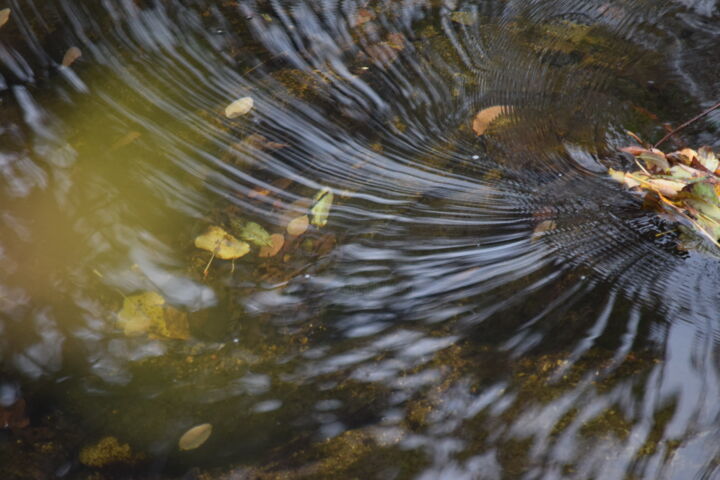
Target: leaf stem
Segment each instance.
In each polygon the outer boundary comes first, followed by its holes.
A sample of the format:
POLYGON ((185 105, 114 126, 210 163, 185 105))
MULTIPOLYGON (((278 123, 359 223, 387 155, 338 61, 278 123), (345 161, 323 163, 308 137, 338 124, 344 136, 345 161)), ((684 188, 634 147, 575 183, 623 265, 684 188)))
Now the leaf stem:
POLYGON ((715 110, 720 108, 720 101, 714 105, 693 118, 674 129, 667 134, 659 141, 653 146, 656 148, 663 143, 668 139, 681 130, 685 128, 715 110))

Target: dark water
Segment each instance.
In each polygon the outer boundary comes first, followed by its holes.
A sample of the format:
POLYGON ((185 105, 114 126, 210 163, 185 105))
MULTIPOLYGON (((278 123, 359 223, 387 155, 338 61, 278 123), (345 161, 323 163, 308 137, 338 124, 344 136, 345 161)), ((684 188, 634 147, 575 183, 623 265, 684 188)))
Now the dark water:
MULTIPOLYGON (((444 0, 369 1, 10 0, 11 18, 0 30, 0 417, 9 428, 0 431, 0 478, 189 478, 720 479, 719 259, 713 251, 677 249, 673 224, 642 207, 642 201, 608 178, 606 168, 634 168, 618 148, 632 143, 626 129, 652 141, 720 99, 720 7, 715 0, 444 0), (284 233, 289 219, 306 213, 315 194, 326 187, 335 195, 326 226, 313 225, 275 257, 259 258, 257 249, 233 262, 216 258, 203 275, 211 253, 194 248, 193 239, 212 224, 228 229, 252 220, 271 233, 284 233), (117 320, 125 297, 155 291, 189 323, 189 335, 126 335, 117 320), (179 451, 178 440, 190 426, 211 423, 210 439, 196 450, 179 451), (477 111, 503 105, 508 113, 480 137, 470 127, 477 111), (228 103, 247 95, 255 101, 250 113, 230 120, 223 113, 228 103), (93 456, 88 449, 107 436, 130 448, 93 456), (71 46, 83 55, 67 67, 61 61, 71 46)), ((668 147, 720 145, 720 110, 678 135, 668 147)))

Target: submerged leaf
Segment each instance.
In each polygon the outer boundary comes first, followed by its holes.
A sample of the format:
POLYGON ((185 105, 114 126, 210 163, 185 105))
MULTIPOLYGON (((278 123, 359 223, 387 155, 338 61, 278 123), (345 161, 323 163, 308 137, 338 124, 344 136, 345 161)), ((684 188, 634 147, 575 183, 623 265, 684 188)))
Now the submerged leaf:
POLYGON ((194 244, 198 248, 213 252, 214 255, 222 259, 235 259, 243 256, 250 251, 250 245, 245 242, 239 240, 234 237, 221 228, 216 226, 210 226, 205 233, 195 238, 194 244))
POLYGON ((225 116, 230 119, 238 117, 247 114, 252 109, 254 105, 254 101, 252 97, 243 97, 233 102, 226 107, 225 112, 225 116))
POLYGON ((269 233, 260 225, 254 222, 248 222, 243 228, 240 235, 242 239, 255 244, 260 247, 268 246, 272 245, 269 233))
POLYGON ((324 188, 316 194, 314 198, 316 202, 311 210, 312 216, 313 214, 312 224, 321 227, 326 225, 334 197, 333 192, 328 188, 324 188))
POLYGON ((11 13, 11 9, 9 8, 5 8, 0 10, 0 27, 4 26, 8 21, 10 17, 11 13))
POLYGON ((212 425, 209 423, 204 423, 191 428, 184 433, 179 440, 178 445, 180 450, 190 450, 198 448, 207 441, 212 432, 212 425))
POLYGON ((156 292, 149 291, 126 297, 124 300, 122 309, 118 313, 118 323, 126 335, 131 336, 146 334, 153 334, 161 337, 185 340, 190 337, 189 323, 186 313, 167 305, 164 298, 156 292))
POLYGON ((472 127, 477 135, 483 135, 491 123, 499 116, 508 113, 512 108, 508 106, 492 106, 479 111, 474 118, 472 127))
POLYGON ((292 236, 299 236, 303 234, 308 229, 309 223, 309 219, 307 215, 303 215, 295 218, 290 221, 287 226, 287 232, 292 236))
POLYGON ((370 21, 374 19, 375 15, 372 11, 364 8, 359 8, 357 12, 356 16, 354 20, 354 26, 358 26, 370 21))
POLYGON ((276 233, 271 235, 270 236, 271 245, 269 246, 262 247, 259 252, 258 256, 262 258, 272 257, 278 254, 284 245, 285 239, 284 235, 276 233))
POLYGON ((450 14, 450 19, 454 22, 467 26, 470 26, 475 24, 477 20, 475 15, 471 12, 461 11, 455 11, 450 14))
POLYGON ((166 300, 156 292, 149 291, 143 293, 126 297, 123 302, 123 306, 121 310, 118 314, 118 323, 126 335, 132 336, 147 333, 153 325, 160 324, 163 322, 164 313, 163 306, 166 300))
POLYGON ((73 46, 68 49, 65 54, 62 60, 61 66, 68 67, 74 63, 78 59, 82 56, 82 51, 78 48, 73 46))

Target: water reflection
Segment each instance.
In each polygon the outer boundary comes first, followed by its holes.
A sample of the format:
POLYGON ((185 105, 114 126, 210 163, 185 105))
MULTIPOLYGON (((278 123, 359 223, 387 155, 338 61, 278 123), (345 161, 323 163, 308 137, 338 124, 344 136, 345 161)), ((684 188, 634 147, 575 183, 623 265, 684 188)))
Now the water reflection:
MULTIPOLYGON (((0 30, 2 215, 0 225, 2 388, 0 418, 17 427, 0 442, 19 459, 33 460, 32 437, 49 425, 64 448, 45 462, 49 471, 90 471, 95 464, 65 466, 83 449, 110 434, 136 451, 133 474, 178 477, 193 468, 252 478, 692 478, 715 475, 717 398, 716 257, 706 251, 678 252, 669 223, 648 212, 604 175, 606 167, 630 167, 630 160, 617 153, 630 129, 649 139, 663 136, 662 121, 676 123, 718 101, 718 83, 710 65, 720 37, 713 2, 580 1, 242 2, 171 1, 75 2, 14 2, 9 22, 0 30), (249 220, 285 239, 278 256, 247 255, 232 262, 194 248, 193 239, 212 224, 238 234, 249 220), (189 332, 169 338, 161 333, 126 335, 117 321, 128 297, 150 291, 166 311, 187 319, 189 332), (288 221, 310 213, 314 195, 328 187, 335 195, 327 226, 313 225, 301 237, 287 234, 288 221), (477 111, 498 104, 511 111, 485 136, 477 137, 470 126, 477 111), (176 441, 186 430, 210 422, 214 432, 201 449, 179 453, 176 441), (255 99, 252 111, 232 120, 222 114, 228 103, 247 95, 255 99), (23 394, 36 414, 25 427, 16 404, 23 394), (71 66, 60 63, 71 46, 83 53, 71 66), (50 424, 41 412, 57 409, 65 417, 50 424), (25 447, 12 447, 12 436, 26 440, 25 447)), ((718 113, 682 136, 691 145, 718 143, 718 113)))

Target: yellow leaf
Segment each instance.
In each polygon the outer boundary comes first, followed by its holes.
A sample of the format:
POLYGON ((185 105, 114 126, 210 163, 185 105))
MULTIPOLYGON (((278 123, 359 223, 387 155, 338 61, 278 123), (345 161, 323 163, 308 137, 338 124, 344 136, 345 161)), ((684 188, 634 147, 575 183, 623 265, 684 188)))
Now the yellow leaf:
POLYGON ((498 117, 511 111, 511 107, 507 106, 493 106, 484 109, 478 112, 473 121, 472 127, 477 135, 483 135, 491 123, 498 117))
POLYGON ((312 207, 311 212, 313 216, 312 224, 321 227, 325 226, 327 223, 329 212, 331 208, 334 196, 332 192, 329 188, 324 188, 315 195, 316 204, 312 207))
POLYGON ((219 258, 224 259, 233 259, 241 257, 247 254, 250 250, 250 244, 239 240, 234 237, 221 228, 216 226, 211 226, 205 233, 195 238, 194 244, 198 248, 212 252, 219 258))
POLYGON ((62 66, 68 67, 83 55, 79 48, 73 46, 67 50, 62 60, 62 66))
POLYGON ((9 8, 5 8, 1 10, 0 11, 0 27, 4 26, 8 21, 10 17, 11 13, 11 9, 9 8))
POLYGON ((303 234, 308 229, 309 223, 309 219, 307 215, 304 215, 297 217, 290 221, 287 226, 287 232, 292 236, 298 236, 303 234))
POLYGON ((126 335, 138 335, 146 333, 152 326, 163 322, 164 313, 163 306, 165 302, 164 298, 156 292, 146 292, 126 297, 124 300, 122 309, 118 314, 118 322, 126 335))
POLYGON ((212 425, 209 423, 204 423, 191 428, 182 435, 178 443, 180 450, 191 450, 199 447, 207 441, 212 432, 212 425))
POLYGON ((233 102, 226 107, 225 112, 225 116, 230 119, 238 117, 246 114, 252 109, 254 105, 254 101, 252 97, 243 97, 233 102))

